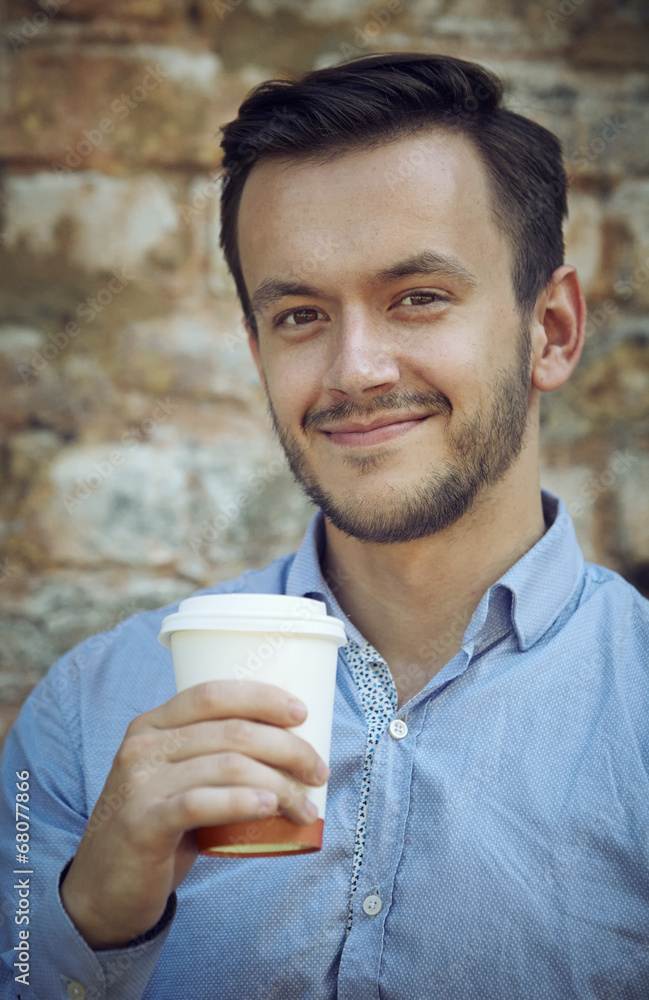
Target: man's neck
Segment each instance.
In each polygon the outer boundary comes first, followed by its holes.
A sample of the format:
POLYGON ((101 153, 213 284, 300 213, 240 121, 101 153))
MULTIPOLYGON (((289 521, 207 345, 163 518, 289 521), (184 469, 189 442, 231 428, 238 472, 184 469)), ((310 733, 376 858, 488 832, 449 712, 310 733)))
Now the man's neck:
POLYGON ((535 485, 508 492, 505 481, 449 529, 421 540, 389 545, 363 542, 343 534, 326 519, 326 549, 323 562, 324 575, 346 615, 389 664, 398 692, 400 705, 413 696, 460 650, 464 632, 484 593, 541 538, 545 530, 538 478, 535 485))

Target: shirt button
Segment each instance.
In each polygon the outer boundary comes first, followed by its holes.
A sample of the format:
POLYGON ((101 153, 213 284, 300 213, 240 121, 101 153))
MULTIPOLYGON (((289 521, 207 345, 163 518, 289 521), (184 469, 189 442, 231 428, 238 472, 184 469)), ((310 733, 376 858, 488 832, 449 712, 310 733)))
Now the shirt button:
POLYGON ((405 722, 401 719, 393 719, 388 726, 388 730, 391 736, 396 740, 404 739, 408 732, 408 728, 405 722))
POLYGON ((67 986, 67 994, 70 1000, 86 1000, 87 993, 85 988, 79 981, 70 981, 67 986))
POLYGON ((368 894, 363 901, 363 909, 366 914, 370 916, 376 916, 382 911, 382 902, 378 894, 368 894))

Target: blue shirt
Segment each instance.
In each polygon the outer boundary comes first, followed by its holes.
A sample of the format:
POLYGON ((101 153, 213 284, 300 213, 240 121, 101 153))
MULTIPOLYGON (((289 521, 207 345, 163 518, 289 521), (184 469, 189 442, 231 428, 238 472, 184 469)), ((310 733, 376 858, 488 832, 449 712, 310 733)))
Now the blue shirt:
POLYGON ((640 1000, 649 994, 649 603, 615 573, 584 562, 565 505, 544 493, 547 532, 482 598, 463 637, 461 650, 408 702, 396 711, 388 669, 340 610, 319 571, 322 517, 316 516, 298 552, 206 592, 245 591, 320 597, 345 623, 349 642, 340 652, 323 850, 316 854, 278 858, 198 858, 152 938, 124 949, 92 953, 63 911, 57 889, 61 872, 72 857, 130 720, 175 695, 171 653, 156 642, 161 620, 178 605, 141 614, 81 644, 60 660, 31 694, 7 740, 3 761, 3 792, 11 820, 2 827, 2 998, 117 1000, 414 1000, 438 996, 444 1000, 640 1000), (18 863, 13 812, 18 772, 29 771, 29 864, 18 863), (21 929, 29 932, 29 988, 16 981, 21 929), (406 723, 407 734, 397 740, 386 727, 392 715, 406 723))

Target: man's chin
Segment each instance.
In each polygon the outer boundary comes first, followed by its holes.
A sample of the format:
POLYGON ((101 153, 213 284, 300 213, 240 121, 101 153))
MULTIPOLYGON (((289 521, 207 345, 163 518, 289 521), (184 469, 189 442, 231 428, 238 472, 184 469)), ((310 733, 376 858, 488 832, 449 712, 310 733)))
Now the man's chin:
POLYGON ((401 496, 397 499, 377 496, 375 490, 368 496, 333 495, 312 482, 301 482, 302 487, 313 503, 320 508, 332 525, 345 535, 367 543, 382 544, 399 544, 423 539, 444 531, 456 524, 471 508, 474 498, 473 491, 443 490, 432 490, 421 485, 405 495, 401 486, 401 496))

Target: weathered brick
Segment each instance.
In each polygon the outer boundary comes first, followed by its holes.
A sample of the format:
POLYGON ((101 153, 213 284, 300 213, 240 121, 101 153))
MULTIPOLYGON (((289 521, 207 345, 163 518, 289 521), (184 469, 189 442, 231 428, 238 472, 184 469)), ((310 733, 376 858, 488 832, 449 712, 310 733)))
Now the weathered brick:
POLYGON ((649 454, 637 451, 633 456, 634 461, 630 463, 627 473, 621 480, 619 490, 619 498, 621 522, 621 539, 625 555, 631 564, 649 564, 649 518, 647 514, 647 498, 649 494, 649 454))
POLYGON ((116 381, 132 389, 138 388, 150 393, 169 393, 197 400, 214 399, 235 399, 259 409, 263 398, 258 376, 249 352, 247 335, 243 329, 238 304, 221 303, 218 319, 210 313, 172 315, 134 324, 123 331, 121 351, 116 362, 116 381))
POLYGON ((645 308, 649 305, 649 179, 639 178, 626 181, 618 186, 606 208, 606 218, 618 224, 629 237, 626 247, 626 253, 619 263, 619 270, 614 276, 614 286, 615 292, 621 302, 645 308))
POLYGON ((587 20, 582 29, 568 47, 566 54, 574 65, 612 69, 625 72, 632 68, 645 69, 649 68, 649 45, 647 45, 647 30, 649 26, 647 7, 638 3, 633 11, 633 4, 623 11, 621 4, 617 13, 601 18, 587 20))
POLYGON ((50 430, 34 430, 21 432, 13 436, 8 444, 9 460, 9 477, 15 481, 28 481, 36 477, 43 465, 49 462, 59 450, 61 446, 61 439, 50 430))
POLYGON ((39 506, 38 523, 50 560, 58 564, 98 568, 104 564, 146 568, 182 566, 186 561, 225 562, 274 541, 295 537, 295 512, 302 510, 302 527, 309 515, 268 432, 246 443, 245 453, 237 440, 227 439, 204 446, 141 441, 132 432, 115 441, 93 446, 68 448, 57 456, 49 468, 50 501, 39 506), (252 510, 257 528, 251 537, 249 517, 252 510), (271 501, 280 491, 282 504, 271 501))
MULTIPOLYGON (((33 174, 10 174, 6 181, 4 238, 0 247, 0 269, 6 279, 0 290, 0 313, 38 326, 49 341, 69 342, 74 350, 93 350, 106 364, 110 358, 113 333, 127 322, 160 314, 173 302, 208 295, 213 273, 223 272, 222 258, 218 263, 213 245, 214 236, 206 219, 184 219, 183 206, 188 203, 187 182, 183 176, 161 177, 149 174, 113 178, 91 170, 56 178, 43 170, 33 174)), ((214 284, 214 294, 225 295, 225 281, 214 284)))
POLYGON ((92 271, 116 271, 105 288, 97 291, 103 301, 87 307, 97 311, 121 294, 130 281, 135 279, 134 269, 145 267, 153 255, 163 255, 172 241, 179 238, 180 220, 174 199, 175 187, 169 181, 150 174, 131 177, 112 177, 93 171, 60 175, 42 171, 38 173, 8 176, 6 183, 5 247, 10 250, 20 244, 35 253, 51 253, 59 250, 63 228, 67 227, 67 246, 70 262, 92 271))
POLYGON ((44 339, 40 349, 23 354, 24 360, 14 362, 9 368, 10 383, 0 397, 0 418, 6 428, 12 431, 20 431, 29 426, 47 428, 63 439, 76 438, 84 434, 90 426, 112 420, 115 403, 115 391, 111 381, 93 358, 72 352, 50 361, 46 356, 46 349, 52 342, 44 339))
POLYGON ((644 173, 649 159, 649 139, 645 116, 649 89, 647 74, 636 72, 604 75, 591 70, 577 70, 557 62, 539 61, 531 69, 529 61, 498 54, 487 63, 506 81, 509 108, 532 118, 555 133, 563 143, 568 171, 574 183, 604 177, 618 179, 626 174, 644 173))
MULTIPOLYGON (((339 22, 347 22, 361 19, 367 14, 369 5, 366 0, 247 0, 247 4, 251 10, 267 18, 272 17, 278 13, 284 11, 309 21, 314 21, 318 23, 339 22)), ((232 12, 243 4, 243 0, 225 0, 224 6, 232 12)), ((207 4, 218 9, 216 4, 209 0, 207 4)), ((386 5, 379 0, 377 7, 386 5)))
POLYGON ((109 18, 118 20, 131 19, 147 21, 178 21, 185 12, 184 0, 114 0, 108 5, 100 0, 41 0, 37 3, 32 0, 10 0, 8 14, 12 21, 25 17, 35 22, 37 28, 42 20, 36 16, 41 11, 51 18, 76 19, 88 19, 109 18))
POLYGON ((571 386, 571 398, 590 420, 595 421, 622 423, 649 418, 649 339, 643 333, 620 342, 609 352, 603 353, 581 368, 571 386))
POLYGON ((125 165, 216 165, 220 160, 218 132, 221 123, 233 116, 240 93, 233 82, 221 77, 218 57, 202 50, 188 52, 168 46, 139 45, 123 50, 104 45, 88 46, 78 52, 65 45, 50 47, 29 45, 13 54, 8 106, 4 111, 0 154, 29 160, 60 172, 99 168, 108 171, 121 171, 125 165), (69 72, 70 60, 74 60, 74 73, 69 72))

